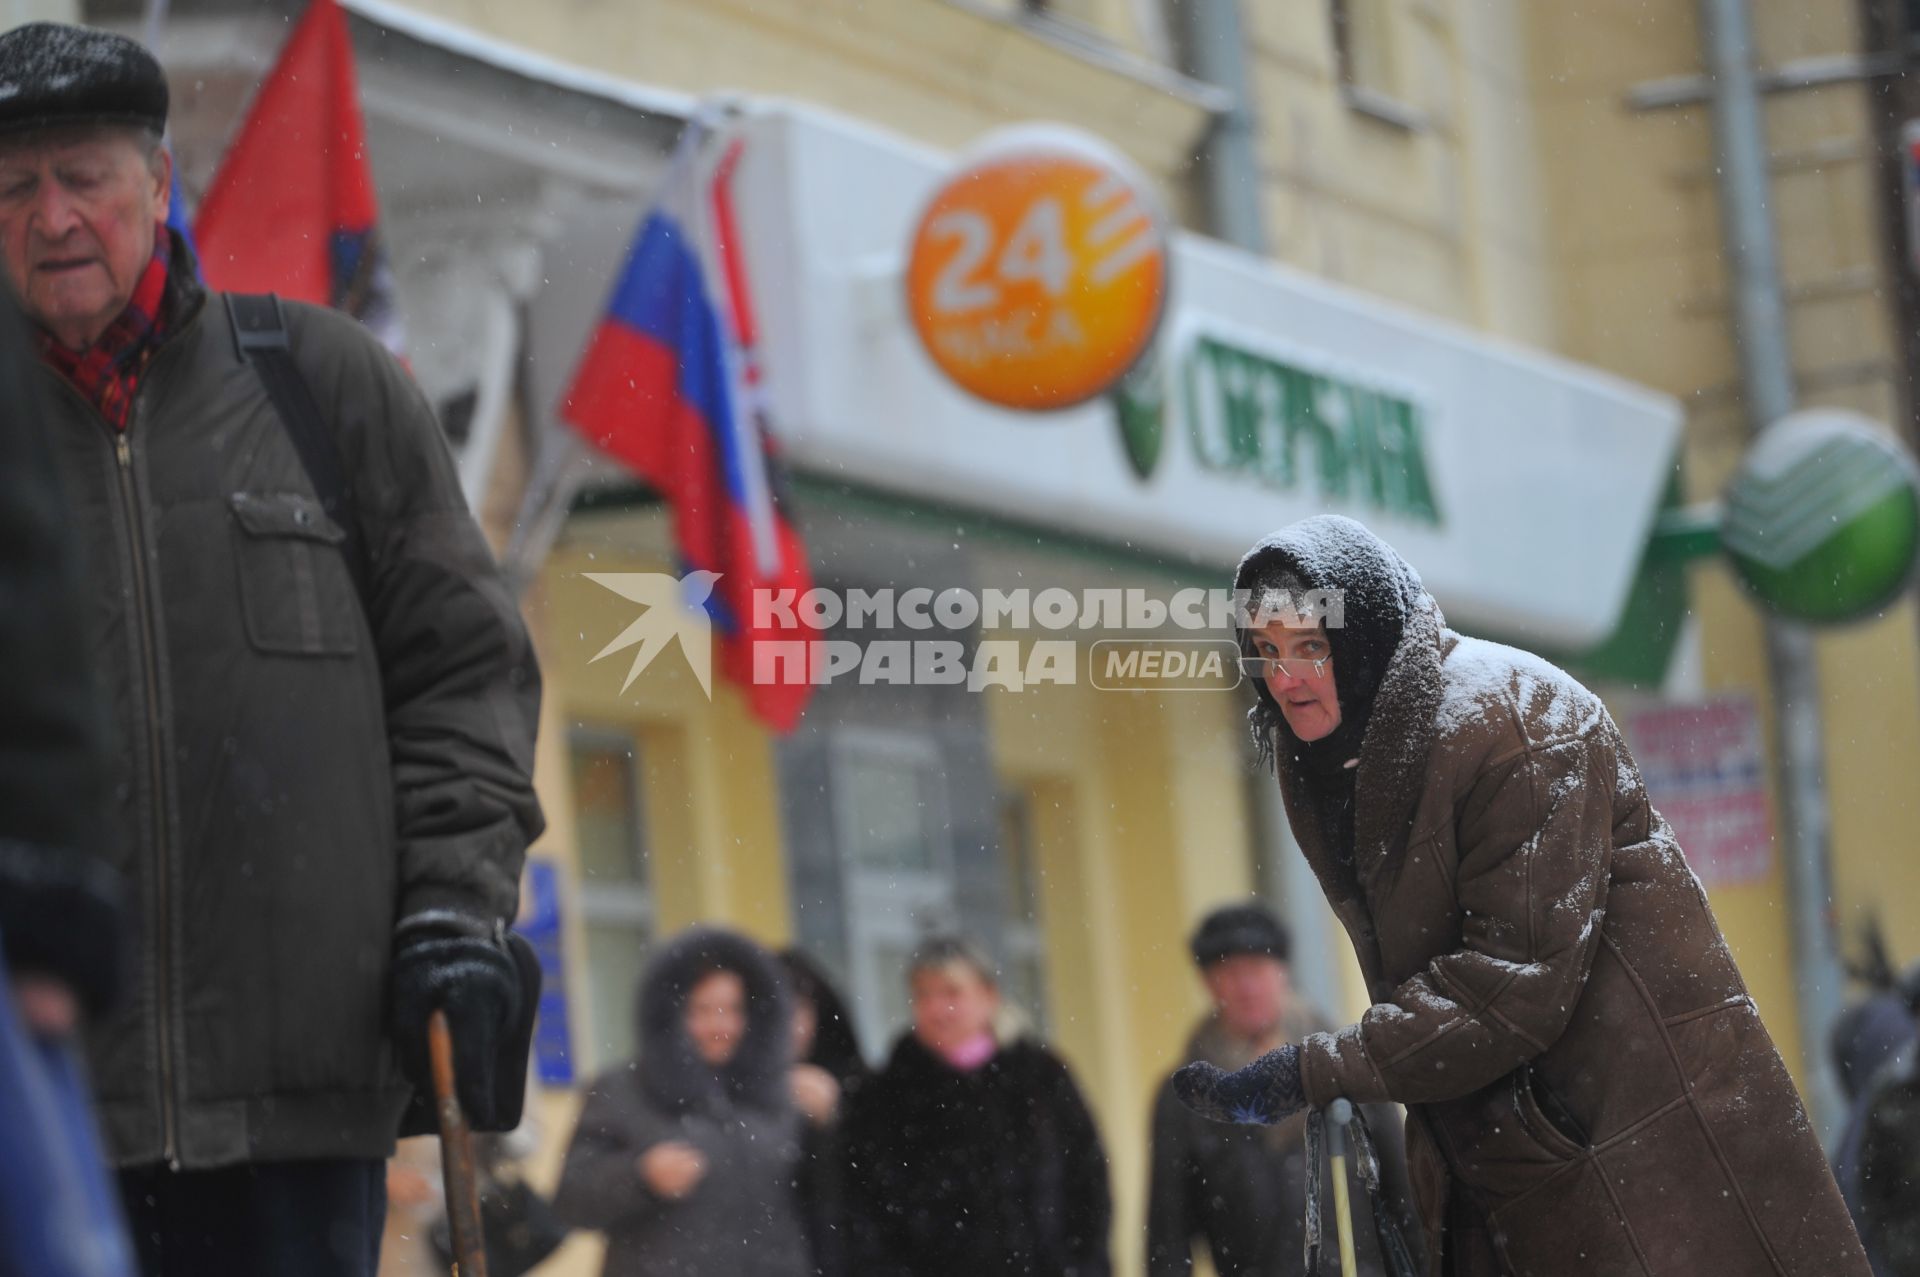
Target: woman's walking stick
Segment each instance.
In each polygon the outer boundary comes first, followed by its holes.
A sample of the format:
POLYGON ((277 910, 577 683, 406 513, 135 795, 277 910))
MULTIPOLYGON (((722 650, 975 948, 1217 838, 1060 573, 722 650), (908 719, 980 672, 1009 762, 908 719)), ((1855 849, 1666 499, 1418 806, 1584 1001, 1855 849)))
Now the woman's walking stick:
POLYGON ((456 1093, 451 1036, 445 1012, 437 1009, 431 1015, 428 1028, 432 1072, 440 1136, 448 1222, 455 1262, 455 1277, 488 1277, 478 1203, 476 1170, 469 1129, 456 1093))
POLYGON ((1354 1116, 1353 1106, 1346 1098, 1338 1098, 1329 1106, 1328 1113, 1332 1123, 1329 1135, 1329 1147, 1336 1212, 1336 1224, 1342 1277, 1356 1277, 1357 1267, 1347 1172, 1347 1158, 1348 1128, 1354 1116))

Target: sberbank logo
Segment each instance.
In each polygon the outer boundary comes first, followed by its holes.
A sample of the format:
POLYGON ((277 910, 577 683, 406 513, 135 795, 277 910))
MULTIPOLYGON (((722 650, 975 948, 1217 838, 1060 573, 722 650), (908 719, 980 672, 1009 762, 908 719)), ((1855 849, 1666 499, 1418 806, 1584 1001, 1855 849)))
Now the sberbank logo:
POLYGON ((1424 450, 1427 414, 1412 396, 1242 347, 1214 335, 1201 335, 1189 345, 1181 361, 1182 389, 1188 436, 1201 468, 1221 475, 1244 476, 1274 490, 1293 492, 1310 483, 1321 500, 1338 504, 1362 504, 1406 520, 1437 525, 1442 521, 1424 450))
POLYGON ((1116 384, 1111 394, 1125 454, 1138 479, 1144 481, 1150 478, 1159 460, 1164 438, 1165 382, 1160 347, 1156 345, 1116 384))

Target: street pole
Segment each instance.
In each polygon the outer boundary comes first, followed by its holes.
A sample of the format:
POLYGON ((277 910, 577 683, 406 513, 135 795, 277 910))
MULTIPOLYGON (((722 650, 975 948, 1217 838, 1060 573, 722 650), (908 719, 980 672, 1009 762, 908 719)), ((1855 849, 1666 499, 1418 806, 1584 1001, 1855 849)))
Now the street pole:
POLYGON ((1227 92, 1233 105, 1214 121, 1205 152, 1204 173, 1213 232, 1223 241, 1265 256, 1267 245, 1262 179, 1258 160, 1255 116, 1247 67, 1248 50, 1239 0, 1188 0, 1176 9, 1185 18, 1184 43, 1188 73, 1227 92))
MULTIPOLYGON (((1829 857, 1830 830, 1821 703, 1814 639, 1807 627, 1770 616, 1766 622, 1766 646, 1774 706, 1774 754, 1787 874, 1804 1077, 1812 1118, 1824 1132, 1836 1130, 1844 1109, 1829 1061, 1828 1036, 1842 1006, 1844 978, 1833 931, 1829 857)), ((1754 435, 1792 411, 1795 405, 1791 352, 1774 227, 1769 208, 1769 160, 1755 71, 1747 0, 1700 0, 1703 45, 1711 84, 1719 188, 1731 305, 1739 352, 1749 432, 1754 435)))
POLYGON ((159 56, 169 13, 169 0, 145 0, 142 24, 142 41, 148 50, 159 56))

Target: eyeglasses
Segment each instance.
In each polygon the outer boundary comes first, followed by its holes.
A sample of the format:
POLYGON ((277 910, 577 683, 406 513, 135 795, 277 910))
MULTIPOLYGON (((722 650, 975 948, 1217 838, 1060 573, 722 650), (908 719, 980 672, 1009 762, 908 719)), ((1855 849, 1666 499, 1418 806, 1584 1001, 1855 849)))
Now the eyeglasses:
POLYGON ((1257 656, 1240 656, 1238 661, 1241 672, 1249 678, 1263 680, 1271 678, 1277 673, 1283 673, 1292 678, 1301 679, 1315 679, 1324 677, 1331 657, 1330 653, 1326 656, 1315 659, 1265 657, 1257 656))

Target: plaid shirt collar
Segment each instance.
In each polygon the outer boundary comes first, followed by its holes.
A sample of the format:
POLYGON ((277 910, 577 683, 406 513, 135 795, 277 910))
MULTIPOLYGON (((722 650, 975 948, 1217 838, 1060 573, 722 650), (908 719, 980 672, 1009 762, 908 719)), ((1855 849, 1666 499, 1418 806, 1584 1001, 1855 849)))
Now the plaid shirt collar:
POLYGON ((118 430, 125 430, 129 424, 137 388, 152 355, 166 332, 165 301, 173 236, 163 224, 156 227, 154 251, 122 313, 83 351, 70 351, 43 329, 36 332, 40 358, 67 380, 118 430))

